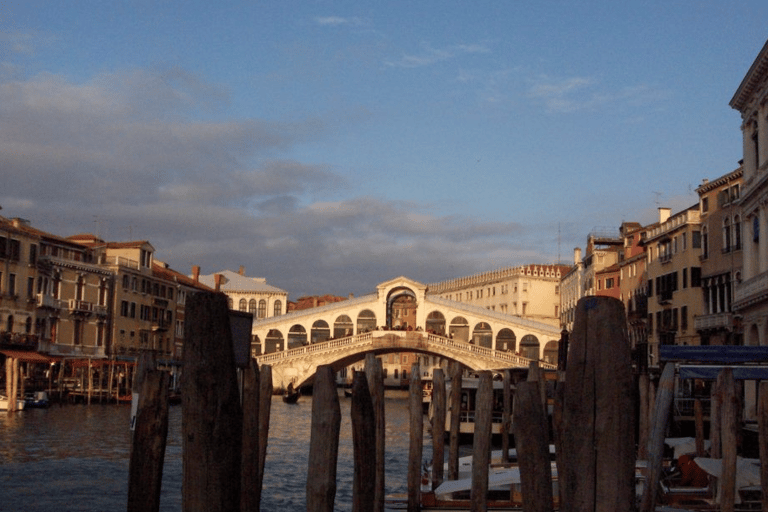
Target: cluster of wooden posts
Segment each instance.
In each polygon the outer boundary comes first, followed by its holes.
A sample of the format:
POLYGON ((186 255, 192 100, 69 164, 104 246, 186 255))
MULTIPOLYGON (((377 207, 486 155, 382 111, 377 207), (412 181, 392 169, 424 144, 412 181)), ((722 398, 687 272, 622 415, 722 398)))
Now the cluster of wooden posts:
MULTIPOLYGON (((635 384, 622 302, 602 296, 580 300, 568 349, 567 369, 559 375, 552 420, 557 459, 559 497, 553 495, 546 402, 543 381, 535 363, 529 370, 527 382, 516 382, 512 408, 511 375, 505 372, 503 425, 513 425, 520 469, 523 511, 532 512, 552 511, 557 503, 563 512, 637 511, 636 495, 635 384)), ((219 294, 198 294, 189 300, 182 377, 183 511, 258 511, 260 506, 268 432, 272 381, 269 365, 258 369, 252 361, 238 382, 232 346, 226 297, 219 294)), ((354 454, 353 511, 384 511, 384 390, 381 363, 370 353, 365 362, 365 372, 355 372, 352 388, 351 414, 354 454)), ((158 511, 167 422, 167 372, 139 370, 141 390, 130 462, 129 511, 158 511)), ((339 396, 332 367, 320 365, 314 378, 311 429, 306 489, 307 511, 334 511, 340 422, 339 396)), ((640 455, 649 459, 645 496, 639 510, 653 512, 674 379, 673 366, 667 364, 655 393, 653 411, 640 412, 650 417, 640 455)), ((474 436, 471 511, 486 511, 492 422, 492 374, 480 372, 474 436)), ((414 365, 409 393, 410 429, 407 509, 412 512, 421 510, 423 430, 422 391, 418 367, 414 365)), ((442 482, 446 404, 449 400, 454 411, 459 409, 462 367, 453 363, 449 370, 452 381, 451 396, 447 397, 443 371, 435 370, 432 397, 434 404, 432 489, 442 482)), ((720 433, 724 468, 735 468, 735 404, 727 372, 723 377, 720 407, 723 426, 712 430, 720 433)), ((447 479, 458 478, 458 415, 451 416, 447 479)), ((721 505, 723 511, 733 510, 734 475, 723 470, 721 505)), ((761 405, 761 431, 765 429, 768 407, 761 405)), ((508 453, 509 437, 501 436, 504 457, 508 453)))

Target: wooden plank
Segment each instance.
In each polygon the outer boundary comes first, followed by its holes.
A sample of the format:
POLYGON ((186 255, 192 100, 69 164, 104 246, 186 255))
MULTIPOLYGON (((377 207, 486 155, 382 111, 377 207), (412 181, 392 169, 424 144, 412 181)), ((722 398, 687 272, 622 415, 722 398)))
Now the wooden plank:
POLYGON ((489 370, 480 371, 475 408, 475 428, 473 438, 472 488, 470 494, 470 512, 483 512, 487 511, 490 460, 492 424, 493 387, 492 374, 489 370))
POLYGON ((704 422, 703 408, 701 400, 697 398, 694 402, 694 413, 695 435, 696 457, 705 457, 704 422))
POLYGON ((168 427, 168 389, 170 382, 170 376, 167 372, 152 370, 145 376, 141 390, 129 464, 128 512, 159 512, 164 458, 166 448, 168 427))
POLYGON ((553 499, 550 457, 547 436, 542 434, 548 431, 547 415, 540 399, 540 389, 542 382, 537 381, 519 382, 516 387, 513 421, 521 479, 522 501, 523 509, 527 512, 551 512, 553 508, 553 499))
POLYGON ((639 416, 638 420, 639 424, 638 449, 637 459, 641 460, 647 460, 647 446, 649 433, 650 419, 650 405, 649 379, 647 374, 640 374, 638 380, 639 408, 639 416))
POLYGON ((260 375, 258 366, 254 359, 250 359, 249 366, 242 371, 243 385, 242 399, 243 419, 242 453, 241 462, 241 489, 240 508, 241 512, 258 512, 260 508, 261 487, 262 483, 259 479, 259 398, 260 384, 259 379, 260 375))
POLYGON ((352 512, 369 512, 375 499, 376 451, 375 439, 376 429, 373 405, 365 372, 355 371, 352 385, 351 416, 353 444, 353 487, 352 512))
POLYGON ((375 421, 375 451, 376 465, 374 501, 372 505, 372 512, 383 512, 385 499, 385 442, 386 434, 383 369, 381 360, 372 353, 367 353, 365 361, 365 370, 374 411, 375 421))
POLYGON ((308 466, 306 496, 308 512, 333 512, 336 490, 336 474, 341 416, 339 400, 333 369, 327 365, 320 365, 316 372, 313 390, 312 411, 312 422, 308 466))
POLYGON ((432 427, 432 480, 431 485, 433 489, 437 488, 442 482, 444 477, 444 442, 446 411, 446 390, 445 377, 442 368, 435 368, 433 371, 433 380, 432 403, 433 410, 432 427))
POLYGON ((414 363, 411 368, 409 387, 410 432, 407 483, 408 504, 407 508, 408 512, 419 512, 420 508, 423 442, 422 388, 419 363, 414 363))
POLYGON ((185 337, 183 354, 182 395, 182 431, 183 455, 182 508, 184 512, 202 511, 211 512, 238 511, 240 496, 240 471, 242 435, 242 414, 230 328, 227 297, 220 293, 197 293, 187 298, 185 317, 185 337))

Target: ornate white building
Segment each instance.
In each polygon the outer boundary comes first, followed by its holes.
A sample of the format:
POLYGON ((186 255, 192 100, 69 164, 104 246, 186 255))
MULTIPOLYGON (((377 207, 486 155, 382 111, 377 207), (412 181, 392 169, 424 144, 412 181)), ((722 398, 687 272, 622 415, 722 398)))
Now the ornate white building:
POLYGON ((226 270, 214 274, 204 275, 199 275, 200 269, 196 265, 193 269, 193 279, 201 283, 224 293, 228 296, 230 309, 248 312, 253 314, 254 320, 283 315, 287 310, 288 292, 268 284, 265 278, 259 277, 247 277, 242 266, 238 273, 226 270))

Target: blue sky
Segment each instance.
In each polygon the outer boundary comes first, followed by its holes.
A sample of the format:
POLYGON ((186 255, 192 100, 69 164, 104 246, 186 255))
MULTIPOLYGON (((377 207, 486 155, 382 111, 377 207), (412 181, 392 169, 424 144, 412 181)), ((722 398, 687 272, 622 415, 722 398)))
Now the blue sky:
POLYGON ((290 293, 292 299, 308 294, 371 293, 379 282, 402 275, 427 283, 518 264, 568 262, 596 226, 617 229, 622 221, 654 222, 658 205, 678 211, 695 203, 697 185, 735 169, 741 156, 740 118, 727 104, 768 36, 768 1, 553 2, 549 1, 263 2, 42 2, 34 0, 5 5, 0 13, 0 200, 3 216, 28 218, 37 227, 63 236, 90 231, 110 240, 150 240, 158 257, 183 273, 200 264, 204 274, 241 267, 290 293))

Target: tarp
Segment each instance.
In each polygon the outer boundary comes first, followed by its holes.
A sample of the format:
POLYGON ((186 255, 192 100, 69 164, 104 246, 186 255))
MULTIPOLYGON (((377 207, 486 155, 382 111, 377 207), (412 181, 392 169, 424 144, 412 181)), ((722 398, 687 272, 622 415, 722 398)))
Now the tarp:
POLYGON ((34 363, 43 363, 48 364, 52 362, 57 362, 62 359, 59 357, 43 354, 33 351, 29 351, 8 349, 0 350, 0 351, 4 356, 17 359, 21 362, 34 363))
POLYGON ((660 353, 660 360, 665 361, 721 363, 726 364, 754 362, 763 362, 768 363, 768 346, 688 346, 662 345, 659 347, 660 353))
POLYGON ((726 366, 720 365, 679 365, 679 376, 683 379, 693 379, 716 380, 721 371, 725 368, 732 368, 734 380, 768 380, 768 366, 746 365, 730 365, 726 366))

